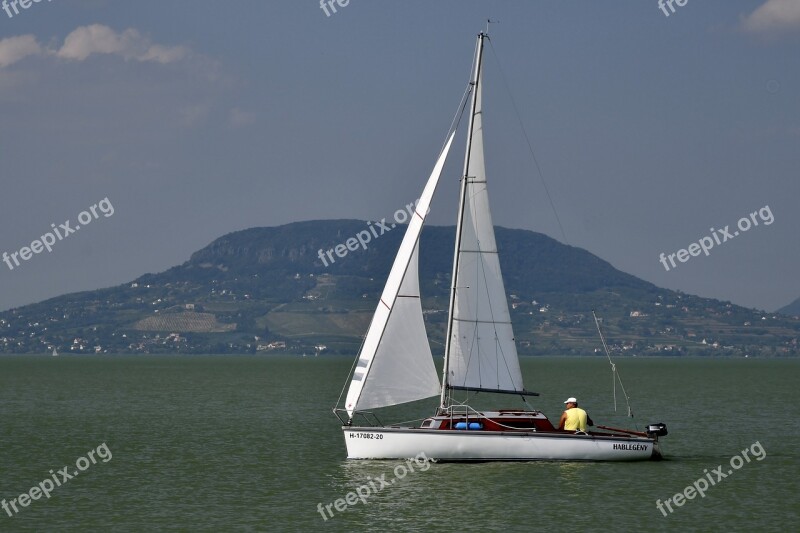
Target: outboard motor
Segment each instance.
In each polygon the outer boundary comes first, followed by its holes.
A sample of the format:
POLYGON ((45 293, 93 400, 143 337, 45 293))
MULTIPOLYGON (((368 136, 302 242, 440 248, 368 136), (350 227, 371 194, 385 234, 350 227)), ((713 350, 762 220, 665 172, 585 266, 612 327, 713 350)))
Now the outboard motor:
POLYGON ((646 432, 649 438, 653 438, 661 436, 666 436, 668 433, 668 431, 665 423, 655 423, 647 425, 646 432))

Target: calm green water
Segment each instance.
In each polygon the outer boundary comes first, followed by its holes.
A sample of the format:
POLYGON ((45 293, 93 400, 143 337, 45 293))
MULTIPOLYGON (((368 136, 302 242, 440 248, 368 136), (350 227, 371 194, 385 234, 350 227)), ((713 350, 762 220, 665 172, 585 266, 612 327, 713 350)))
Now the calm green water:
MULTIPOLYGON (((12 517, 0 509, 0 531, 134 531, 157 530, 344 531, 561 531, 650 529, 692 531, 786 531, 798 529, 798 410, 796 406, 800 361, 774 360, 623 359, 617 362, 636 414, 634 425, 664 421, 671 433, 663 442, 668 461, 626 464, 590 463, 435 464, 416 471, 325 522, 317 510, 383 474, 390 480, 397 462, 347 462, 339 424, 330 412, 353 361, 349 358, 201 357, 0 357, 0 498, 11 500, 68 464, 73 473, 77 460, 104 443, 112 454, 52 491, 50 499, 33 501, 12 517), (759 441, 767 457, 749 463, 664 518, 654 502, 667 499, 721 464, 727 472, 730 458, 759 441)), ((557 420, 565 398, 575 394, 597 423, 631 425, 613 410, 609 364, 601 359, 522 358, 527 388, 543 393, 532 404, 557 420)), ((400 421, 430 414, 434 403, 425 401, 396 410, 386 416, 400 421)), ((505 406, 519 407, 518 399, 503 398, 505 406)))

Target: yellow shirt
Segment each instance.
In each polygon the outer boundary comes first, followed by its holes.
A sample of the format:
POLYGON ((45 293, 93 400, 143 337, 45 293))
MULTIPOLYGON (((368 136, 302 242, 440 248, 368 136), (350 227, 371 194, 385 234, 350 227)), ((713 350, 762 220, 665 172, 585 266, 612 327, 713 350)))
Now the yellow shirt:
POLYGON ((564 430, 575 430, 586 431, 587 425, 587 412, 580 408, 577 407, 566 410, 567 416, 564 426, 564 430))

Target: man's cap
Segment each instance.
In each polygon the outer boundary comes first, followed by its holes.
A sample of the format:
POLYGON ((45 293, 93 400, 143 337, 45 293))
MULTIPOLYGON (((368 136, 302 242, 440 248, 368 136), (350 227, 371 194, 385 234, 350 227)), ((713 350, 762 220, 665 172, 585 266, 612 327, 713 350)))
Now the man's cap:
POLYGON ((576 398, 574 397, 570 397, 564 402, 565 404, 570 403, 578 403, 576 398))

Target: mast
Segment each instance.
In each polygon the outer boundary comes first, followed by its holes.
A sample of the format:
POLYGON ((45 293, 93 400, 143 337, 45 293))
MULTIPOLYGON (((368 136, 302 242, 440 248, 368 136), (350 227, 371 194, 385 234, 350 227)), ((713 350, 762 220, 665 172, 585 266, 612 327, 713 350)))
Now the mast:
POLYGON ((482 32, 478 34, 476 47, 474 77, 470 84, 472 85, 472 97, 465 155, 464 169, 461 184, 456 232, 453 266, 451 278, 451 290, 442 378, 440 406, 443 410, 446 406, 448 386, 449 359, 454 320, 455 299, 458 281, 459 252, 460 248, 467 189, 467 180, 469 176, 469 166, 478 94, 478 85, 481 73, 483 46, 486 33, 482 32))

